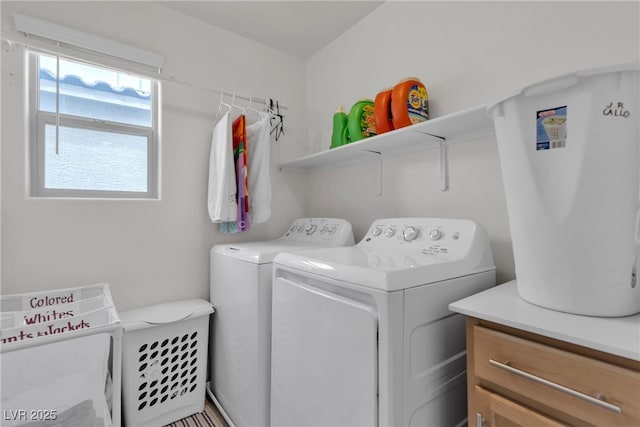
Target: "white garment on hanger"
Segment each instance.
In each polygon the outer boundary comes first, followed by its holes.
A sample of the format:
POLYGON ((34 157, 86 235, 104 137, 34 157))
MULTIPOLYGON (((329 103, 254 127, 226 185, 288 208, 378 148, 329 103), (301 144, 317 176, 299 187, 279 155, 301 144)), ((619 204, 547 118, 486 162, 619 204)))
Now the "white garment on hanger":
POLYGON ((250 125, 246 126, 247 138, 247 149, 249 200, 249 209, 250 223, 255 224, 267 221, 271 215, 271 185, 270 162, 270 114, 261 112, 258 121, 250 125))
POLYGON ((236 221, 237 217, 237 191, 232 139, 232 132, 230 112, 226 112, 214 127, 211 146, 209 164, 208 197, 208 211, 212 222, 215 223, 231 221, 236 221))

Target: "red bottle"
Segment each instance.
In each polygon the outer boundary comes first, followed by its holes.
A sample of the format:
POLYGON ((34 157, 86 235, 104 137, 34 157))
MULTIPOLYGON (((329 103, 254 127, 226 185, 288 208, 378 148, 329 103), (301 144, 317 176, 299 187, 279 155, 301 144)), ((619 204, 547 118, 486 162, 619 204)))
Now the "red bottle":
POLYGON ((392 88, 388 88, 377 94, 374 101, 374 117, 376 126, 377 134, 381 134, 390 131, 394 129, 392 118, 391 102, 392 92, 392 88))

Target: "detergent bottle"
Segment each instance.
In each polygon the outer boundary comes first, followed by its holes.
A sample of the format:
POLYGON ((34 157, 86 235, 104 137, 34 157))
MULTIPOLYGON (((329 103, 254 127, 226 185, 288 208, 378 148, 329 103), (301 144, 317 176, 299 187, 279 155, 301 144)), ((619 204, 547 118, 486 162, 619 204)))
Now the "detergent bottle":
POLYGON ((339 146, 347 144, 348 142, 347 130, 348 118, 344 108, 341 104, 337 110, 334 114, 333 119, 333 129, 330 148, 335 148, 339 146))
POLYGON ((424 121, 429 119, 428 100, 428 94, 425 86, 418 78, 408 78, 398 83, 392 90, 391 105, 394 129, 397 129, 424 121))
POLYGON ((350 142, 355 142, 368 137, 376 135, 376 131, 374 113, 374 102, 369 99, 361 99, 352 106, 348 116, 348 134, 350 142))
POLYGON ((392 118, 391 104, 392 88, 386 88, 376 95, 374 102, 374 113, 376 129, 377 134, 381 134, 390 131, 394 129, 392 118))

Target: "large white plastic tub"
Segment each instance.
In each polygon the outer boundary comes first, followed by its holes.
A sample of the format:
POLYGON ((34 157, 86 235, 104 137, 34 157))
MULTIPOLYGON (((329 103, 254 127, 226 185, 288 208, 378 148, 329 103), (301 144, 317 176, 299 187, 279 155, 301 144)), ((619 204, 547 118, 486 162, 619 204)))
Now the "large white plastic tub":
POLYGON ((624 316, 640 312, 640 285, 638 281, 640 204, 639 200, 640 160, 639 129, 639 64, 630 64, 575 73, 530 86, 488 108, 494 120, 502 167, 514 252, 518 292, 523 299, 546 308, 578 314, 601 316, 624 316))

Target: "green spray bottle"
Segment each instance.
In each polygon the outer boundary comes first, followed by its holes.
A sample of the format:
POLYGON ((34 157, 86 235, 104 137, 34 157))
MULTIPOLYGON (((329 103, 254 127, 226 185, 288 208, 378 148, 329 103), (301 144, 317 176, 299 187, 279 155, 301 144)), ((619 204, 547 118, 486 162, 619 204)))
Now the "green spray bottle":
POLYGON ((348 129, 347 131, 348 118, 343 105, 339 105, 337 110, 333 117, 333 131, 332 135, 330 148, 335 148, 344 145, 348 143, 348 129))

